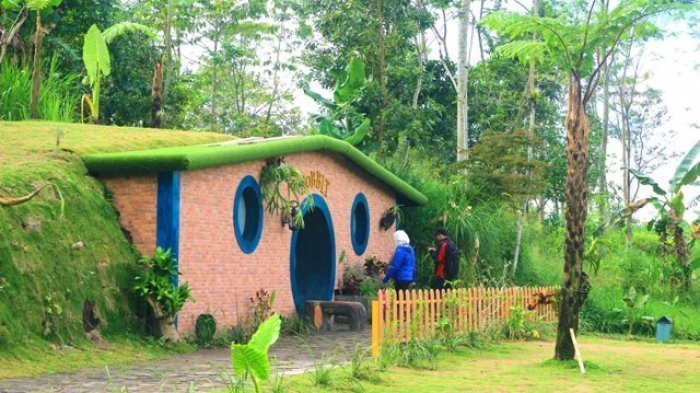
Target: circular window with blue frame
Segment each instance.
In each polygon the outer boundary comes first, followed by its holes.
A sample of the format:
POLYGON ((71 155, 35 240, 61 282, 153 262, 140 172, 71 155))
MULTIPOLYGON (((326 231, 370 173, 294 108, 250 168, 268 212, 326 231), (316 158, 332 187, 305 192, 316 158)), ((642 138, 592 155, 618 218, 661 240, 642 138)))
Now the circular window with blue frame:
POLYGON ((367 199, 363 193, 359 193, 355 198, 352 206, 351 215, 351 226, 350 231, 353 249, 356 255, 360 256, 364 253, 367 247, 370 233, 370 214, 367 199))
POLYGON ((241 181, 237 189, 235 196, 233 210, 233 225, 236 239, 242 251, 247 254, 254 252, 260 240, 263 226, 263 206, 260 188, 254 177, 250 176, 246 176, 241 181))

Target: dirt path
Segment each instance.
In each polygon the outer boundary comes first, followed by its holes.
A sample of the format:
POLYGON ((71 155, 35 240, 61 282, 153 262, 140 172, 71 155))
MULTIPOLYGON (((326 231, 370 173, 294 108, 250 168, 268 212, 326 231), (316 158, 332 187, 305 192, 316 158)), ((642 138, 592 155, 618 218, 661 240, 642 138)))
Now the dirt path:
MULTIPOLYGON (((0 393, 54 393, 123 392, 136 393, 205 392, 211 389, 225 387, 224 379, 232 374, 229 349, 201 350, 167 359, 125 366, 106 369, 94 369, 77 372, 53 374, 35 378, 25 378, 0 381, 0 393)), ((270 350, 274 368, 285 374, 300 373, 313 367, 314 362, 324 358, 334 363, 345 363, 358 343, 366 349, 370 344, 370 331, 366 330, 360 333, 336 332, 303 338, 293 337, 284 337, 270 350)))

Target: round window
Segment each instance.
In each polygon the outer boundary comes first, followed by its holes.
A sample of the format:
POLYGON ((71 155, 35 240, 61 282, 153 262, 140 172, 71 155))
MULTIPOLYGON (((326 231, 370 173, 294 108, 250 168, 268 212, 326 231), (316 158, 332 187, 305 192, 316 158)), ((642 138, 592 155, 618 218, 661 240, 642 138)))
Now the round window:
POLYGON ((369 229, 370 216, 369 209, 366 197, 362 193, 358 193, 354 200, 351 213, 351 235, 353 248, 356 255, 362 255, 365 251, 368 243, 370 228, 369 229))
POLYGON ((260 240, 262 231, 263 221, 263 208, 259 186, 256 180, 251 176, 246 176, 239 185, 235 195, 233 213, 233 223, 236 239, 243 252, 249 254, 255 250, 260 240))

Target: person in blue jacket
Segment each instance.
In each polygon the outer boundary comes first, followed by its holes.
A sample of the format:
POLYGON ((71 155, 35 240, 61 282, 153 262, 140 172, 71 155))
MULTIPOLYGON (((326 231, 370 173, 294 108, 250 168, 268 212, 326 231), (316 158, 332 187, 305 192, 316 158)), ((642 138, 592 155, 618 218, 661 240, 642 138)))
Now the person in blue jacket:
POLYGON ((387 283, 390 279, 394 279, 395 290, 405 290, 409 289, 410 285, 416 281, 416 262, 414 250, 410 244, 410 239, 405 231, 399 230, 394 233, 394 238, 395 250, 386 274, 383 279, 383 283, 387 283))

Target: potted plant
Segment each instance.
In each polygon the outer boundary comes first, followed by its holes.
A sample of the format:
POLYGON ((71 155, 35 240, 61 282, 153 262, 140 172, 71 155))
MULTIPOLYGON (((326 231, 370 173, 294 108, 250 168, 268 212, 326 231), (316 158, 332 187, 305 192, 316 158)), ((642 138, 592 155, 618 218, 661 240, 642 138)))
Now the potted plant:
POLYGON ((380 220, 380 227, 386 231, 392 227, 396 221, 396 220, 400 218, 401 211, 400 210, 400 205, 395 205, 395 206, 388 208, 384 213, 380 220))

